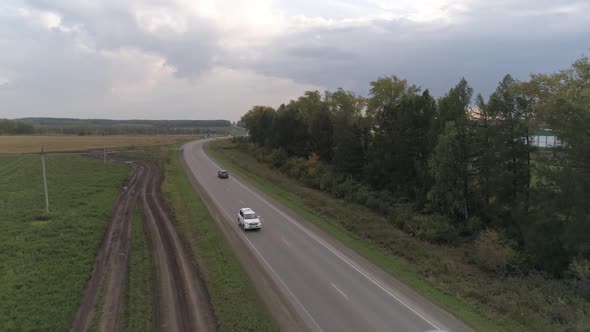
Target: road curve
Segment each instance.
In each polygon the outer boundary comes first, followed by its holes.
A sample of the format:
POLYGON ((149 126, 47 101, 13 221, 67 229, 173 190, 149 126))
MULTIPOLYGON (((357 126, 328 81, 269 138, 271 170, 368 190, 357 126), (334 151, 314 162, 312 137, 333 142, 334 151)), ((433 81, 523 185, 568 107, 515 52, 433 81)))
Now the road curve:
POLYGON ((470 331, 468 327, 385 274, 374 266, 330 238, 280 204, 230 174, 229 180, 217 179, 216 174, 219 167, 204 151, 203 147, 207 140, 189 142, 183 146, 183 157, 190 171, 225 218, 225 222, 234 226, 235 232, 240 233, 240 238, 255 255, 260 263, 312 331, 430 331, 434 330, 455 331, 470 331), (237 225, 237 214, 240 207, 250 207, 260 215, 263 224, 262 231, 244 233, 237 225))

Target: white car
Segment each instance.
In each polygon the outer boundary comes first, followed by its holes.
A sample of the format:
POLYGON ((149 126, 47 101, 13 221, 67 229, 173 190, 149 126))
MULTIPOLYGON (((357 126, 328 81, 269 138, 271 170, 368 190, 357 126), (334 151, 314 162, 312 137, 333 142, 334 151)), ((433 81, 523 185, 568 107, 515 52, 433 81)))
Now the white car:
POLYGON ((244 230, 248 230, 253 229, 257 230, 261 229, 261 222, 259 218, 253 210, 249 208, 241 208, 238 214, 238 225, 244 230))

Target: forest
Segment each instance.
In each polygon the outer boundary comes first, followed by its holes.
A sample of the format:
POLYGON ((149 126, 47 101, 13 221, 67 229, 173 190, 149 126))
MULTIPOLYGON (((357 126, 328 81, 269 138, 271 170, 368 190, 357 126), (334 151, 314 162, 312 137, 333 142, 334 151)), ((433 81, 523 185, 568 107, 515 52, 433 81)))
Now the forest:
POLYGON ((476 94, 464 78, 438 99, 427 90, 395 76, 381 77, 370 83, 370 92, 366 98, 342 89, 330 92, 308 91, 302 96, 278 107, 255 106, 244 115, 240 122, 249 132, 248 143, 243 142, 258 159, 316 189, 328 192, 349 202, 364 205, 385 216, 400 229, 425 241, 453 246, 468 243, 483 249, 486 254, 480 263, 482 267, 496 273, 526 273, 533 270, 558 278, 575 278, 589 295, 590 289, 590 206, 587 193, 590 193, 590 63, 588 57, 582 57, 565 70, 550 74, 533 74, 527 81, 520 81, 507 74, 488 98, 476 94), (546 148, 533 145, 534 135, 540 130, 551 130, 562 143, 546 148), (414 217, 394 218, 410 211, 414 217))

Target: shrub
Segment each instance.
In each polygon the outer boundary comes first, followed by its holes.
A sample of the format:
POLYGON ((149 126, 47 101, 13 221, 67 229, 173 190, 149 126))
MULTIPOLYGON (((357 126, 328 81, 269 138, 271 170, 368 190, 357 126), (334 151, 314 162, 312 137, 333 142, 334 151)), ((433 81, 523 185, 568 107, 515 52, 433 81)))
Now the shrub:
POLYGON ((349 201, 353 201, 353 196, 360 185, 350 177, 347 177, 343 182, 337 183, 332 187, 332 192, 335 197, 339 198, 343 198, 349 201))
POLYGON ((261 147, 254 150, 254 155, 255 157, 258 162, 268 163, 268 162, 265 149, 261 147))
POLYGON ((369 193, 368 197, 367 197, 365 205, 369 208, 376 211, 379 209, 380 201, 378 197, 373 193, 369 193))
POLYGON ((328 170, 328 166, 318 160, 317 154, 312 154, 304 164, 306 171, 306 177, 304 180, 305 184, 315 189, 323 189, 321 186, 323 177, 328 170))
POLYGON ((355 192, 352 194, 352 198, 353 202, 358 203, 356 204, 366 205, 369 195, 369 191, 367 187, 363 185, 359 185, 355 192))
POLYGON ((327 170, 320 176, 319 183, 319 189, 323 191, 331 191, 332 186, 334 182, 334 176, 332 171, 331 170, 327 170))
POLYGON ((304 162, 302 158, 288 158, 281 168, 280 167, 281 171, 285 173, 290 177, 294 179, 301 180, 307 173, 303 164, 304 162))
POLYGON ((495 230, 484 230, 474 242, 474 253, 476 262, 483 268, 489 271, 498 272, 504 270, 515 256, 515 252, 501 237, 495 230))
POLYGON ((288 158, 287 152, 282 148, 278 148, 280 149, 274 149, 271 154, 270 156, 270 160, 271 164, 273 167, 278 168, 282 166, 287 162, 288 158))
POLYGON ((575 283, 586 297, 590 297, 590 261, 586 259, 580 259, 576 258, 569 264, 569 270, 572 272, 576 279, 575 283))
POLYGON ((384 215, 389 215, 393 214, 393 209, 392 204, 382 198, 383 196, 378 193, 374 192, 369 192, 366 201, 365 206, 371 209, 375 212, 384 215))
POLYGON ((470 217, 466 222, 464 231, 468 234, 475 234, 481 230, 483 225, 483 224, 482 220, 478 217, 470 217))
POLYGON ((411 222, 412 219, 415 213, 413 211, 409 206, 405 205, 401 205, 401 206, 396 207, 391 219, 395 225, 398 229, 406 231, 407 230, 406 225, 406 223, 411 222))
POLYGON ((454 243, 458 237, 458 232, 456 228, 448 218, 440 215, 425 215, 417 214, 410 218, 405 224, 405 230, 422 240, 423 240, 435 243, 454 243))

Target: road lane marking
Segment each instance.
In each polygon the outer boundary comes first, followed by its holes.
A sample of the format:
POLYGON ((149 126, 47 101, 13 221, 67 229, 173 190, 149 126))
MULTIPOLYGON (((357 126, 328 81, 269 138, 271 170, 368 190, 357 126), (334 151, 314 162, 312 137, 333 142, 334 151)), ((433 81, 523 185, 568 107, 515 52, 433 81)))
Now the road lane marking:
MULTIPOLYGON (((377 281, 370 276, 359 267, 358 267, 342 254, 319 238, 305 227, 282 211, 264 198, 259 194, 232 177, 231 180, 232 180, 266 204, 313 239, 317 241, 321 245, 327 249, 353 269, 363 276, 372 283, 387 294, 405 307, 430 325, 437 331, 442 331, 442 329, 414 309, 397 296, 389 291, 377 281)), ((212 164, 217 167, 220 167, 203 151, 203 146, 201 143, 200 150, 201 154, 212 164)))
POLYGON ((284 236, 283 235, 282 240, 287 246, 291 247, 291 243, 286 240, 284 236))
MULTIPOLYGON (((253 249, 276 278, 280 282, 290 295, 301 308, 308 317, 318 329, 321 332, 323 332, 323 330, 316 321, 290 289, 268 262, 260 252, 253 244, 243 232, 238 231, 238 233, 253 249)), ((231 222, 232 219, 230 215, 223 207, 219 201, 212 195, 209 195, 210 197, 231 222)), ((189 168, 193 171, 193 169, 189 164, 189 168)))
POLYGON ((343 296, 348 300, 349 300, 349 297, 342 291, 333 283, 331 283, 331 286, 335 289, 343 296))

